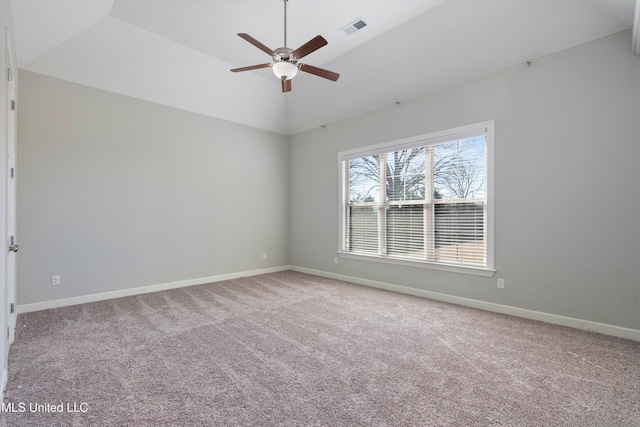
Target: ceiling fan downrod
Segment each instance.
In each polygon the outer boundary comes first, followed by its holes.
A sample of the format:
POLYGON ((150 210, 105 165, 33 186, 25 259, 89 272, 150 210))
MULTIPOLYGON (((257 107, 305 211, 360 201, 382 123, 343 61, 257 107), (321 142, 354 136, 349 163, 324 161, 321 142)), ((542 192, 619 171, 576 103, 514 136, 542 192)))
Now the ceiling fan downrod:
POLYGON ((284 46, 286 49, 287 45, 287 6, 288 0, 283 0, 284 2, 284 46))

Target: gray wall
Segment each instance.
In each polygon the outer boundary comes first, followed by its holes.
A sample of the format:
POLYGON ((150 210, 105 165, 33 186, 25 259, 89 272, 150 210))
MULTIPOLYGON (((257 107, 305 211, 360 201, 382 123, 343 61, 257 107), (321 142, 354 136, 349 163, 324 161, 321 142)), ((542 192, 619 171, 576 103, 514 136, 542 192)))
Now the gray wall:
POLYGON ((20 75, 19 120, 18 208, 20 249, 18 265, 19 290, 18 303, 25 304, 84 295, 285 265, 288 261, 289 139, 284 136, 190 113, 54 79, 22 70, 20 75), (53 287, 50 283, 53 274, 61 275, 61 286, 53 287), (268 253, 268 260, 261 259, 264 252, 268 253))
POLYGON ((626 31, 535 60, 529 68, 522 64, 428 95, 294 136, 291 147, 291 188, 290 265, 383 282, 640 330, 640 123, 640 58, 631 54, 630 32, 626 31), (495 277, 489 278, 348 259, 332 263, 338 247, 338 151, 345 150, 480 122, 495 119, 496 136, 495 201, 495 277), (506 290, 496 289, 496 277, 506 278, 506 290))
POLYGON ((278 266, 291 265, 640 330, 640 201, 638 160, 640 156, 640 57, 631 55, 630 32, 623 32, 536 60, 529 69, 523 64, 434 93, 287 138, 282 136, 69 83, 24 71, 20 74, 18 209, 20 247, 18 304, 24 304, 278 266), (345 259, 332 263, 338 246, 338 151, 345 150, 484 121, 496 120, 496 276, 489 278, 345 259), (52 287, 50 275, 62 275, 62 286, 52 287), (495 278, 506 278, 506 290, 496 290, 495 278), (235 172, 241 164, 247 173, 235 172))

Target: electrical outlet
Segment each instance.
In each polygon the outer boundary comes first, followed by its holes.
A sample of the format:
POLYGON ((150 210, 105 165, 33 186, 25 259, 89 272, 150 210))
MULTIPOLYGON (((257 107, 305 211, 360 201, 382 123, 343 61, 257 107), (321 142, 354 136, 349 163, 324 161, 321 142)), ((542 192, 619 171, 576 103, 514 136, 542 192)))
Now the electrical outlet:
POLYGON ((262 258, 263 260, 267 260, 268 258, 268 257, 267 253, 263 253, 262 258))
POLYGON ((505 289, 505 280, 501 278, 498 278, 497 281, 497 288, 500 289, 505 289))
POLYGON ((61 276, 59 275, 54 275, 52 276, 51 277, 51 284, 52 286, 56 286, 60 285, 61 281, 61 276))
POLYGON ((334 257, 334 264, 338 264, 339 263, 339 259, 336 255, 336 257, 334 257))

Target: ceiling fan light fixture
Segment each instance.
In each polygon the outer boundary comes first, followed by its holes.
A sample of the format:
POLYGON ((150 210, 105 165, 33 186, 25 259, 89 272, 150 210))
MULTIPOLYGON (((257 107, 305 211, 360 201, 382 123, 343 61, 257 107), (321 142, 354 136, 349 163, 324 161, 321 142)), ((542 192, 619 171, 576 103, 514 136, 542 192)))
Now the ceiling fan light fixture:
POLYGON ((291 80, 297 74, 298 70, 297 65, 287 61, 280 61, 273 64, 272 69, 274 73, 279 79, 284 80, 291 80))

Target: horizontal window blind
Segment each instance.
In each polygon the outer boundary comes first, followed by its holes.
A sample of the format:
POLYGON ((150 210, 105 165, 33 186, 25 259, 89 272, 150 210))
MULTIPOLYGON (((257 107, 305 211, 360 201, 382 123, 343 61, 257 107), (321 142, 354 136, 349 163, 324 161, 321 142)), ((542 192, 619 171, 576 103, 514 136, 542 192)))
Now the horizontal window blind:
POLYGON ((484 203, 439 203, 434 205, 434 235, 435 241, 434 260, 452 263, 486 266, 486 251, 484 203))
POLYGON ((348 209, 349 233, 350 239, 347 243, 349 251, 356 253, 375 254, 379 253, 379 248, 378 246, 379 240, 378 217, 377 208, 373 206, 353 206, 348 209))
POLYGON ((392 256, 404 257, 414 259, 425 259, 425 241, 424 236, 425 230, 424 221, 425 223, 424 205, 413 205, 397 206, 391 205, 387 210, 387 240, 388 254, 392 256))

